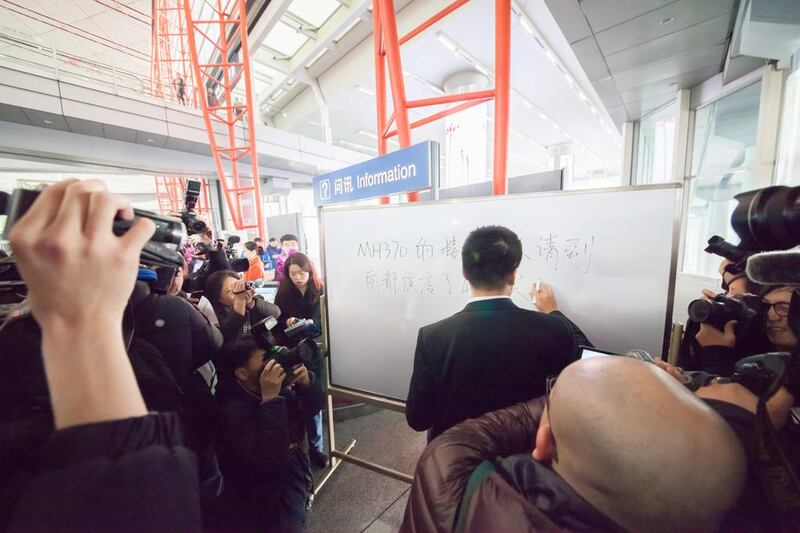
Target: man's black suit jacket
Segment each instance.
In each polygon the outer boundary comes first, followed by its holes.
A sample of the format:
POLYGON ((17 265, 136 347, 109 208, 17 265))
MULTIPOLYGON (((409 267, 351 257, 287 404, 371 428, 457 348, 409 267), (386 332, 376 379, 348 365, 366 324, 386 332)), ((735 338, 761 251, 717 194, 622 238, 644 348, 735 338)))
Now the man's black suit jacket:
POLYGON ((558 311, 548 314, 518 308, 509 297, 471 302, 463 310, 448 318, 419 329, 412 376, 406 406, 406 417, 410 426, 417 431, 429 430, 429 439, 462 421, 545 394, 546 378, 557 374, 577 358, 577 345, 589 343, 581 331, 558 311))

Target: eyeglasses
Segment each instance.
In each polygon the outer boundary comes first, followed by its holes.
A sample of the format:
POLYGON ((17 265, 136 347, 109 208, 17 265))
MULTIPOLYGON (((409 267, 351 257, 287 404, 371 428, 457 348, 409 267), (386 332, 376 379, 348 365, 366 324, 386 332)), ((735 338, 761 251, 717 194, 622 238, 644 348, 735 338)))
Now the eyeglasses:
POLYGON ((772 308, 777 316, 782 317, 788 317, 789 315, 790 303, 786 302, 769 303, 765 301, 761 301, 764 306, 765 313, 769 312, 770 308, 772 308))

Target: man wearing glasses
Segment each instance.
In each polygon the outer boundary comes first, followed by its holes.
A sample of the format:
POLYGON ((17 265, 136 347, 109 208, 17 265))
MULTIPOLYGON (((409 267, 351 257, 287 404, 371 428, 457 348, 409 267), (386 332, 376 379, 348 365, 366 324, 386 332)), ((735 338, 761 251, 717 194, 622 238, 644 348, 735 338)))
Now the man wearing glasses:
POLYGON ((762 297, 762 301, 767 307, 766 312, 767 328, 766 332, 769 339, 776 349, 781 351, 792 352, 798 344, 798 340, 796 336, 789 326, 789 313, 792 296, 794 288, 785 286, 773 289, 762 297))
MULTIPOLYGON (((765 331, 768 339, 774 350, 791 352, 798 346, 798 339, 789 326, 789 318, 792 296, 797 287, 783 286, 768 289, 761 297, 765 319, 765 331)), ((731 366, 737 359, 725 354, 736 348, 737 340, 734 330, 735 322, 731 321, 726 324, 724 332, 719 330, 708 324, 702 324, 699 332, 696 338, 706 351, 706 359, 720 360, 729 359, 731 366), (714 357, 710 357, 713 351, 714 357)))

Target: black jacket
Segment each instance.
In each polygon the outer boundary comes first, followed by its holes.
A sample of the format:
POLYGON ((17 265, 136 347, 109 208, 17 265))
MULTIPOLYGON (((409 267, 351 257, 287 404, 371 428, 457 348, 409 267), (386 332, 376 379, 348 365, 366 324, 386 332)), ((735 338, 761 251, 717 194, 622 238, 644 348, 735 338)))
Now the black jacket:
POLYGON ((214 359, 218 351, 209 322, 193 305, 181 297, 152 294, 146 282, 137 281, 131 297, 135 327, 135 334, 141 336, 158 348, 163 354, 168 365, 181 386, 185 386, 195 369, 214 359))
POLYGON ((274 302, 280 309, 282 318, 279 322, 276 328, 277 332, 276 336, 280 344, 291 347, 295 345, 297 341, 300 337, 289 339, 284 333, 286 326, 286 320, 292 317, 300 319, 312 319, 314 323, 321 328, 320 298, 319 294, 314 295, 312 292, 307 290, 305 295, 302 295, 299 290, 292 286, 289 290, 283 293, 279 291, 274 302))
POLYGON ((41 454, 41 470, 24 489, 9 527, 9 531, 201 531, 198 489, 197 468, 193 454, 181 446, 180 432, 176 417, 170 414, 154 414, 147 416, 73 427, 55 432, 44 447, 41 454))
MULTIPOLYGON (((221 492, 222 484, 213 447, 213 426, 217 416, 216 405, 210 386, 197 369, 204 366, 213 368, 212 362, 217 356, 217 346, 209 322, 191 303, 181 297, 153 294, 146 283, 137 280, 131 299, 135 326, 129 352, 139 385, 143 392, 150 390, 142 380, 160 376, 151 376, 144 372, 148 367, 140 364, 148 349, 137 341, 142 339, 158 350, 180 389, 181 409, 178 410, 182 424, 186 446, 196 453, 200 469, 201 486, 204 506, 215 498, 221 492)), ((152 410, 154 405, 147 405, 152 410)))
POLYGON ((221 305, 214 306, 215 313, 219 322, 219 327, 223 335, 225 343, 233 342, 243 337, 249 333, 251 326, 269 316, 274 316, 277 320, 282 314, 281 309, 274 304, 268 302, 262 298, 258 297, 254 298, 255 305, 252 309, 246 309, 244 315, 239 314, 231 308, 221 305))
POLYGON ((266 401, 246 390, 233 378, 223 379, 217 394, 220 405, 220 423, 217 449, 225 481, 225 490, 221 498, 217 520, 219 529, 227 531, 280 531, 296 529, 302 524, 305 502, 310 482, 304 420, 322 407, 324 396, 321 386, 312 376, 312 383, 306 388, 285 387, 278 398, 266 401))
POLYGON ((195 272, 185 279, 182 289, 187 292, 194 292, 204 290, 205 283, 208 277, 213 273, 220 270, 230 270, 230 264, 223 246, 218 246, 216 251, 209 250, 207 253, 207 261, 195 272))
POLYGON ((410 426, 419 431, 430 429, 429 440, 461 421, 544 394, 546 378, 557 374, 577 358, 577 345, 590 345, 583 333, 559 312, 548 314, 521 309, 509 299, 501 298, 469 303, 462 311, 446 319, 420 329, 417 342, 412 375, 406 405, 406 417, 410 426))

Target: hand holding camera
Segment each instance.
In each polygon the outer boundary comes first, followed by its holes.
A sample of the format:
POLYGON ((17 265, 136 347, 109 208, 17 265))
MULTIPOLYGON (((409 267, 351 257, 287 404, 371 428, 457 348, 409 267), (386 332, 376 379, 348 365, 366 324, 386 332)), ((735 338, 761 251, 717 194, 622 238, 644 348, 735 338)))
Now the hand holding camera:
POLYGON ((117 236, 112 232, 115 216, 128 221, 134 218, 128 201, 120 196, 109 193, 105 184, 98 180, 65 180, 45 189, 27 212, 16 223, 10 232, 9 239, 14 250, 18 268, 28 287, 30 307, 38 322, 45 328, 51 325, 68 329, 91 324, 119 329, 123 313, 134 284, 142 248, 155 231, 154 223, 144 218, 138 219, 123 236, 117 236))
POLYGON ((310 376, 308 370, 304 364, 300 364, 293 367, 293 376, 290 378, 289 385, 293 384, 297 384, 306 387, 310 385, 310 376))
POLYGON ((282 366, 274 359, 267 362, 260 376, 260 386, 262 401, 270 400, 277 397, 281 390, 286 374, 282 366))
POLYGON ((716 346, 720 346, 732 348, 736 347, 736 340, 735 327, 737 323, 734 319, 726 323, 724 327, 724 331, 721 331, 715 327, 707 323, 701 323, 699 331, 695 337, 701 347, 716 346))

